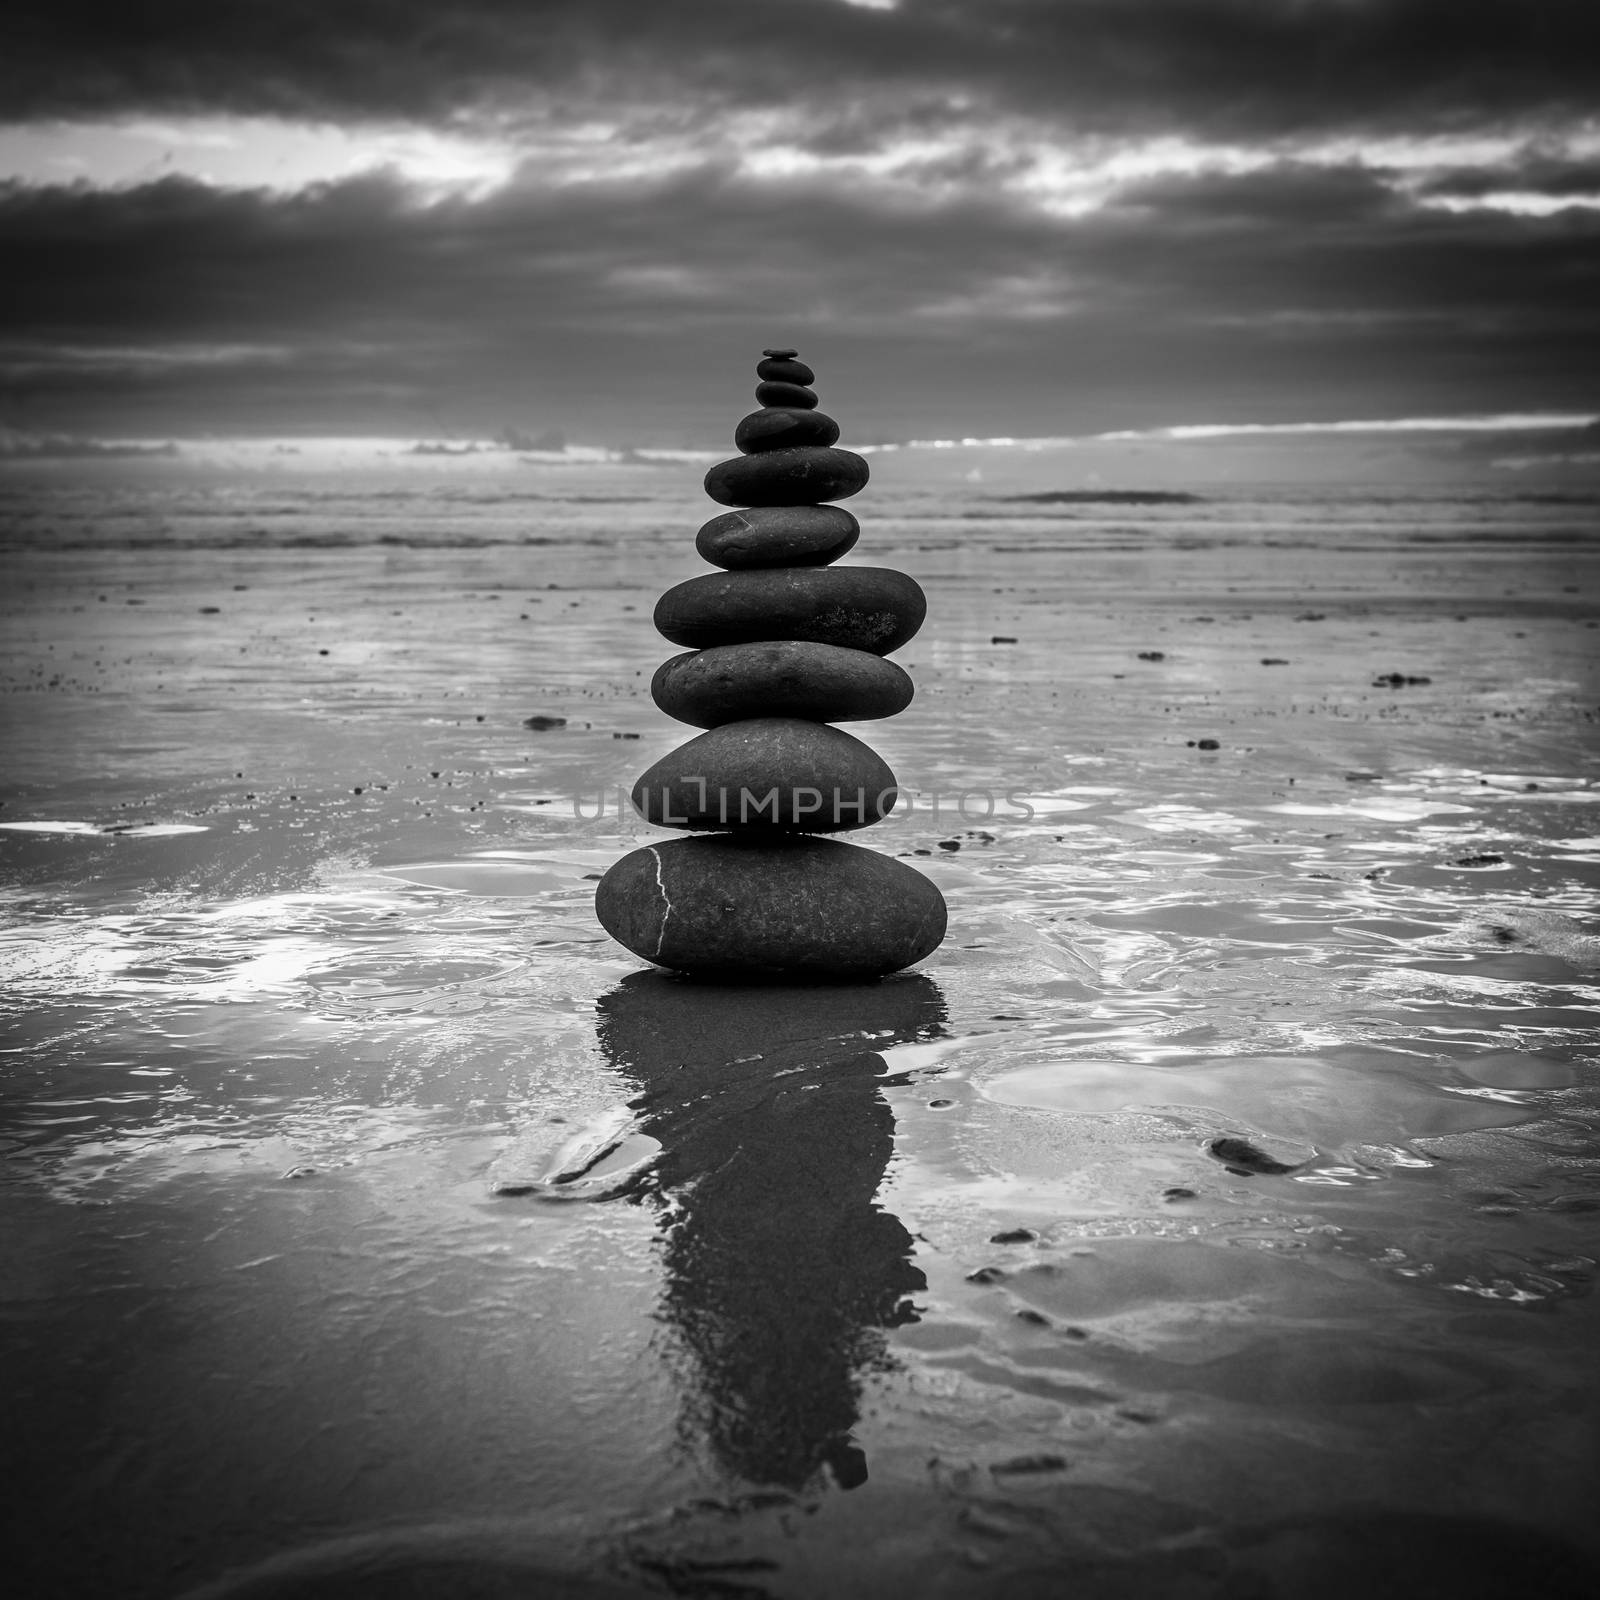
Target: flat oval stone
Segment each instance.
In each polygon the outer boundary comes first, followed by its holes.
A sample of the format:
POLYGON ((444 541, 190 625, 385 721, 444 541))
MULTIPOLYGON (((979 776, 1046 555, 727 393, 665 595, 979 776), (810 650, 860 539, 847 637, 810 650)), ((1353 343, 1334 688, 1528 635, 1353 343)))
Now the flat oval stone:
POLYGON ((834 448, 809 446, 764 451, 759 454, 734 457, 714 465, 704 479, 705 493, 720 503, 736 507, 811 505, 845 498, 858 492, 869 480, 869 468, 865 460, 851 451, 834 448))
POLYGON ((646 961, 685 972, 820 979, 832 977, 873 978, 905 968, 933 953, 945 935, 948 913, 937 886, 903 862, 859 846, 792 835, 758 839, 747 834, 675 839, 637 849, 616 862, 598 884, 595 904, 600 923, 613 938, 646 961))
POLYGON ((661 711, 679 720, 705 729, 757 717, 793 717, 823 723, 892 717, 909 705, 914 695, 913 681, 899 666, 869 652, 808 641, 757 641, 672 656, 655 672, 650 694, 661 711))
POLYGON ((823 723, 771 715, 727 723, 697 737, 662 758, 638 780, 631 791, 633 803, 652 824, 690 829, 791 830, 811 833, 844 831, 877 823, 893 808, 898 794, 894 774, 880 756, 861 740, 823 723))
POLYGON ((815 374, 808 365, 791 357, 768 357, 757 363, 756 372, 758 379, 766 381, 784 382, 799 385, 811 385, 815 380, 815 374))
POLYGON ((830 446, 837 441, 840 431, 838 423, 819 410, 803 410, 791 408, 765 408, 745 416, 736 427, 734 441, 739 451, 749 454, 800 446, 830 446))
POLYGON ((750 508, 726 512, 705 523, 696 536, 696 551, 706 560, 725 569, 828 565, 849 551, 856 543, 861 529, 854 515, 838 506, 807 506, 750 508))
POLYGON ((812 409, 818 405, 818 397, 813 389, 797 384, 780 381, 762 381, 757 384, 755 394, 756 402, 763 406, 782 407, 800 409, 812 409))
POLYGON ((912 578, 892 569, 865 567, 798 567, 705 574, 674 586, 659 598, 654 614, 655 627, 669 640, 692 650, 766 640, 800 639, 887 655, 914 637, 926 614, 926 596, 912 578))

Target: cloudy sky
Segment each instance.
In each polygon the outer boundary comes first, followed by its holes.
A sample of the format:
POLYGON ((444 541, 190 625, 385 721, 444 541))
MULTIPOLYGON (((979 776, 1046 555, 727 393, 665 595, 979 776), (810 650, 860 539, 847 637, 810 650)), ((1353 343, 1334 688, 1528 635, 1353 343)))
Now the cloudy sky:
POLYGON ((607 444, 716 445, 750 402, 751 364, 766 344, 799 346, 849 441, 959 435, 1050 436, 1174 427, 1496 415, 1592 417, 1600 407, 1600 11, 1596 0, 319 0, 149 0, 114 11, 82 0, 10 0, 0 64, 0 427, 110 437, 315 433, 469 437, 509 425, 607 444))

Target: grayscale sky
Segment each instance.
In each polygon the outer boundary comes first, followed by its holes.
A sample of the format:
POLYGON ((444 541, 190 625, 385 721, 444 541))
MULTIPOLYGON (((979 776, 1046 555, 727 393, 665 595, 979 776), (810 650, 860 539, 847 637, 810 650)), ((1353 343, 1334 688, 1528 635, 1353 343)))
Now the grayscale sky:
POLYGON ((74 0, 10 0, 0 61, 0 427, 114 437, 315 433, 469 437, 509 425, 603 443, 715 447, 750 403, 751 365, 764 345, 793 344, 817 367, 823 401, 855 441, 1520 414, 1592 417, 1600 405, 1600 15, 1596 0, 399 0, 149 0, 115 10, 74 0))

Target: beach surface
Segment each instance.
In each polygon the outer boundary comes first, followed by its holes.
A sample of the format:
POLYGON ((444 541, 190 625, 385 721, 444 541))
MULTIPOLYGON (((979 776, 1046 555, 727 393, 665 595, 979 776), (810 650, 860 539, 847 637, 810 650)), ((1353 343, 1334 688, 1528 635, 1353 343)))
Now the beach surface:
POLYGON ((655 596, 698 571, 699 467, 393 464, 193 474, 164 462, 5 469, 0 508, 8 581, 0 612, 3 1331, 11 1455, 24 1472, 6 1548, 27 1596, 660 1594, 773 1596, 1588 1594, 1594 1584, 1600 1180, 1600 506, 1594 495, 1217 489, 1194 501, 1046 500, 1058 463, 956 452, 875 456, 853 563, 901 567, 928 591, 928 623, 899 655, 918 698, 892 722, 849 725, 886 757, 906 792, 898 814, 856 841, 905 858, 939 883, 952 912, 948 942, 915 971, 872 986, 730 989, 655 974, 604 935, 591 912, 595 878, 656 831, 620 801, 640 771, 692 734, 651 705, 655 596))

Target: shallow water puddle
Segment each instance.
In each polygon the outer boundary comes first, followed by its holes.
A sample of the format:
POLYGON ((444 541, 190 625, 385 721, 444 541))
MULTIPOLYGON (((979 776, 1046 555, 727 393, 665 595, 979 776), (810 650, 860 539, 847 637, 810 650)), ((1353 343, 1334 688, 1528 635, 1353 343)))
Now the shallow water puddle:
POLYGON ((39 821, 0 822, 0 828, 16 832, 51 835, 131 838, 162 838, 209 832, 207 827, 195 824, 157 823, 98 824, 74 821, 39 821))
POLYGON ((405 881, 465 894, 491 897, 510 897, 539 895, 573 888, 573 876, 550 869, 504 860, 458 860, 446 862, 383 867, 383 875, 405 881))
POLYGON ((1003 1073, 980 1084, 979 1093, 1000 1103, 1078 1114, 1182 1108, 1209 1117, 1220 1131, 1233 1124, 1308 1144, 1320 1151, 1337 1152, 1365 1142, 1400 1143, 1426 1136, 1517 1125, 1538 1113, 1513 1101, 1472 1099, 1425 1080, 1428 1064, 1394 1053, 1369 1051, 1338 1064, 1312 1056, 1257 1055, 1219 1062, 1202 1058, 1155 1067, 1132 1062, 1075 1059, 1003 1073))

